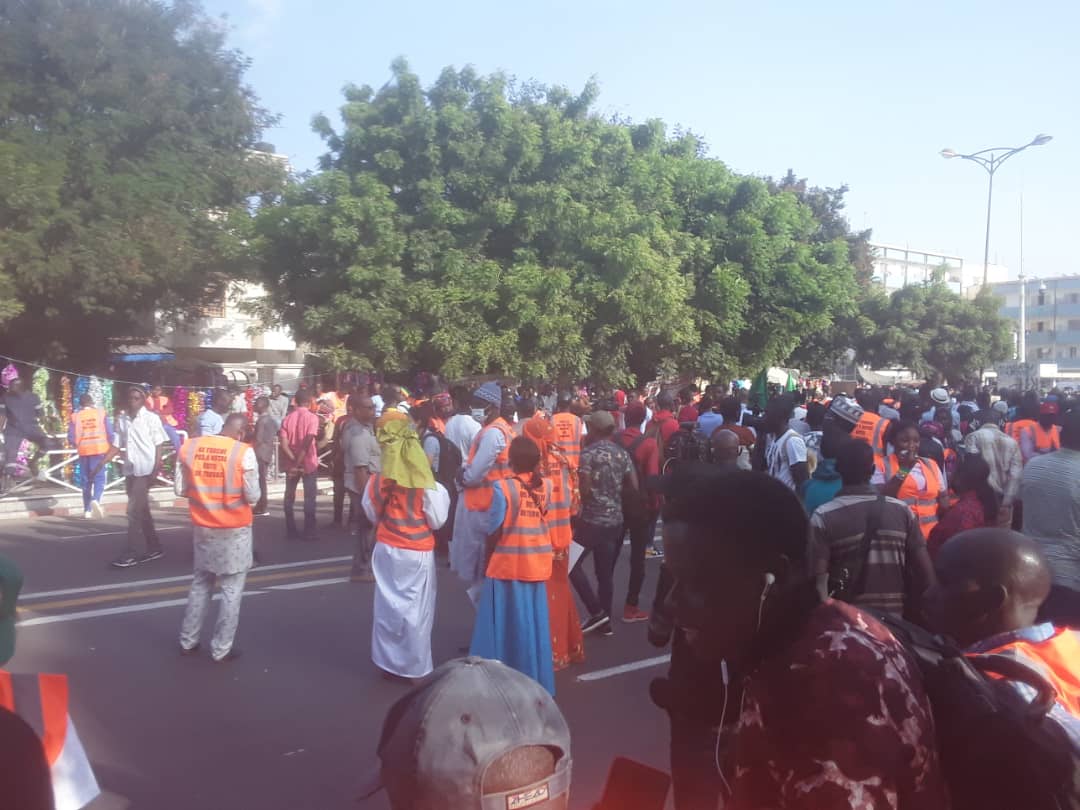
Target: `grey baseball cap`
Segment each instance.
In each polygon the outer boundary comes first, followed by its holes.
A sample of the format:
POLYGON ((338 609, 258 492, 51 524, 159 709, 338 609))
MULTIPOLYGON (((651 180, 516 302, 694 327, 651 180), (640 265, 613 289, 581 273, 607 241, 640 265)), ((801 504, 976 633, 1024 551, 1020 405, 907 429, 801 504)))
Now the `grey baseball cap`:
POLYGON ((379 762, 363 785, 361 799, 385 789, 393 807, 414 810, 526 810, 553 810, 567 806, 571 775, 570 734, 564 717, 547 691, 531 678, 497 661, 472 657, 453 660, 441 666, 388 710, 377 749, 379 762), (555 756, 555 772, 535 782, 498 793, 483 794, 484 777, 489 767, 504 755, 520 747, 547 747, 555 756))

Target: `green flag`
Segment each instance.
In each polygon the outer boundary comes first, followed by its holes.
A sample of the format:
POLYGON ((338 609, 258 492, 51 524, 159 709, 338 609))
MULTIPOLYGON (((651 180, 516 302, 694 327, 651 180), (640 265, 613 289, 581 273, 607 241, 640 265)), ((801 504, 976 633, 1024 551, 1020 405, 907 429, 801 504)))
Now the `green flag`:
POLYGON ((797 382, 795 378, 789 373, 788 374, 787 381, 785 391, 790 392, 795 391, 797 387, 797 382))
POLYGON ((763 411, 767 402, 767 396, 768 386, 767 384, 768 368, 762 370, 753 381, 750 390, 750 404, 763 411))

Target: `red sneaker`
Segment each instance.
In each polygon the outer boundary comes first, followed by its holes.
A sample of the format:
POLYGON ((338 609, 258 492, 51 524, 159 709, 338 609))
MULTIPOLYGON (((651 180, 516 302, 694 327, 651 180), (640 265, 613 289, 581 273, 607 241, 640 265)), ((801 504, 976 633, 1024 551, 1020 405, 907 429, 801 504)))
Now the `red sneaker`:
POLYGON ((649 614, 641 610, 636 606, 625 605, 622 619, 624 623, 635 623, 647 621, 649 618, 649 614))

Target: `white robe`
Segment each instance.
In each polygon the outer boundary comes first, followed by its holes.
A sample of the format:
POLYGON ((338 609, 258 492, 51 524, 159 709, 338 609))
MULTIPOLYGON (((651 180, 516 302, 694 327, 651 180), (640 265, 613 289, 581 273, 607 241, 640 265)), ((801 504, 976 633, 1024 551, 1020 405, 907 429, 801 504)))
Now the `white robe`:
MULTIPOLYGON (((487 537, 487 511, 471 511, 465 505, 464 490, 460 495, 453 528, 453 538, 450 548, 450 568, 469 586, 470 596, 476 605, 484 575, 485 544, 487 537)), ((467 487, 481 484, 508 442, 502 431, 496 428, 489 428, 478 434, 474 441, 478 446, 471 462, 466 462, 462 469, 462 479, 467 487)))
MULTIPOLYGON (((407 549, 376 542, 371 562, 376 581, 371 649, 373 662, 385 672, 407 678, 423 678, 433 670, 431 639, 436 603, 436 570, 434 552, 407 549)), ((424 491, 423 512, 430 528, 435 531, 445 523, 449 509, 449 496, 442 484, 436 484, 436 489, 424 491)), ((369 520, 374 524, 378 518, 368 487, 361 503, 369 520)))

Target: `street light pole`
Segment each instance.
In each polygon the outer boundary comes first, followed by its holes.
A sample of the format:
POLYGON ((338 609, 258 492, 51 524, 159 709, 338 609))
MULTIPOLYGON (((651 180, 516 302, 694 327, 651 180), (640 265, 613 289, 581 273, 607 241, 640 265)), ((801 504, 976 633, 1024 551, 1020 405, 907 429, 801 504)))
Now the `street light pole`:
POLYGON ((977 163, 988 173, 989 177, 987 205, 987 216, 984 249, 984 259, 983 288, 988 285, 988 270, 993 184, 994 173, 1006 160, 1032 146, 1044 145, 1053 139, 1051 135, 1039 134, 1030 142, 1018 147, 995 147, 968 154, 962 154, 948 148, 942 150, 940 154, 947 159, 959 158, 977 163))

